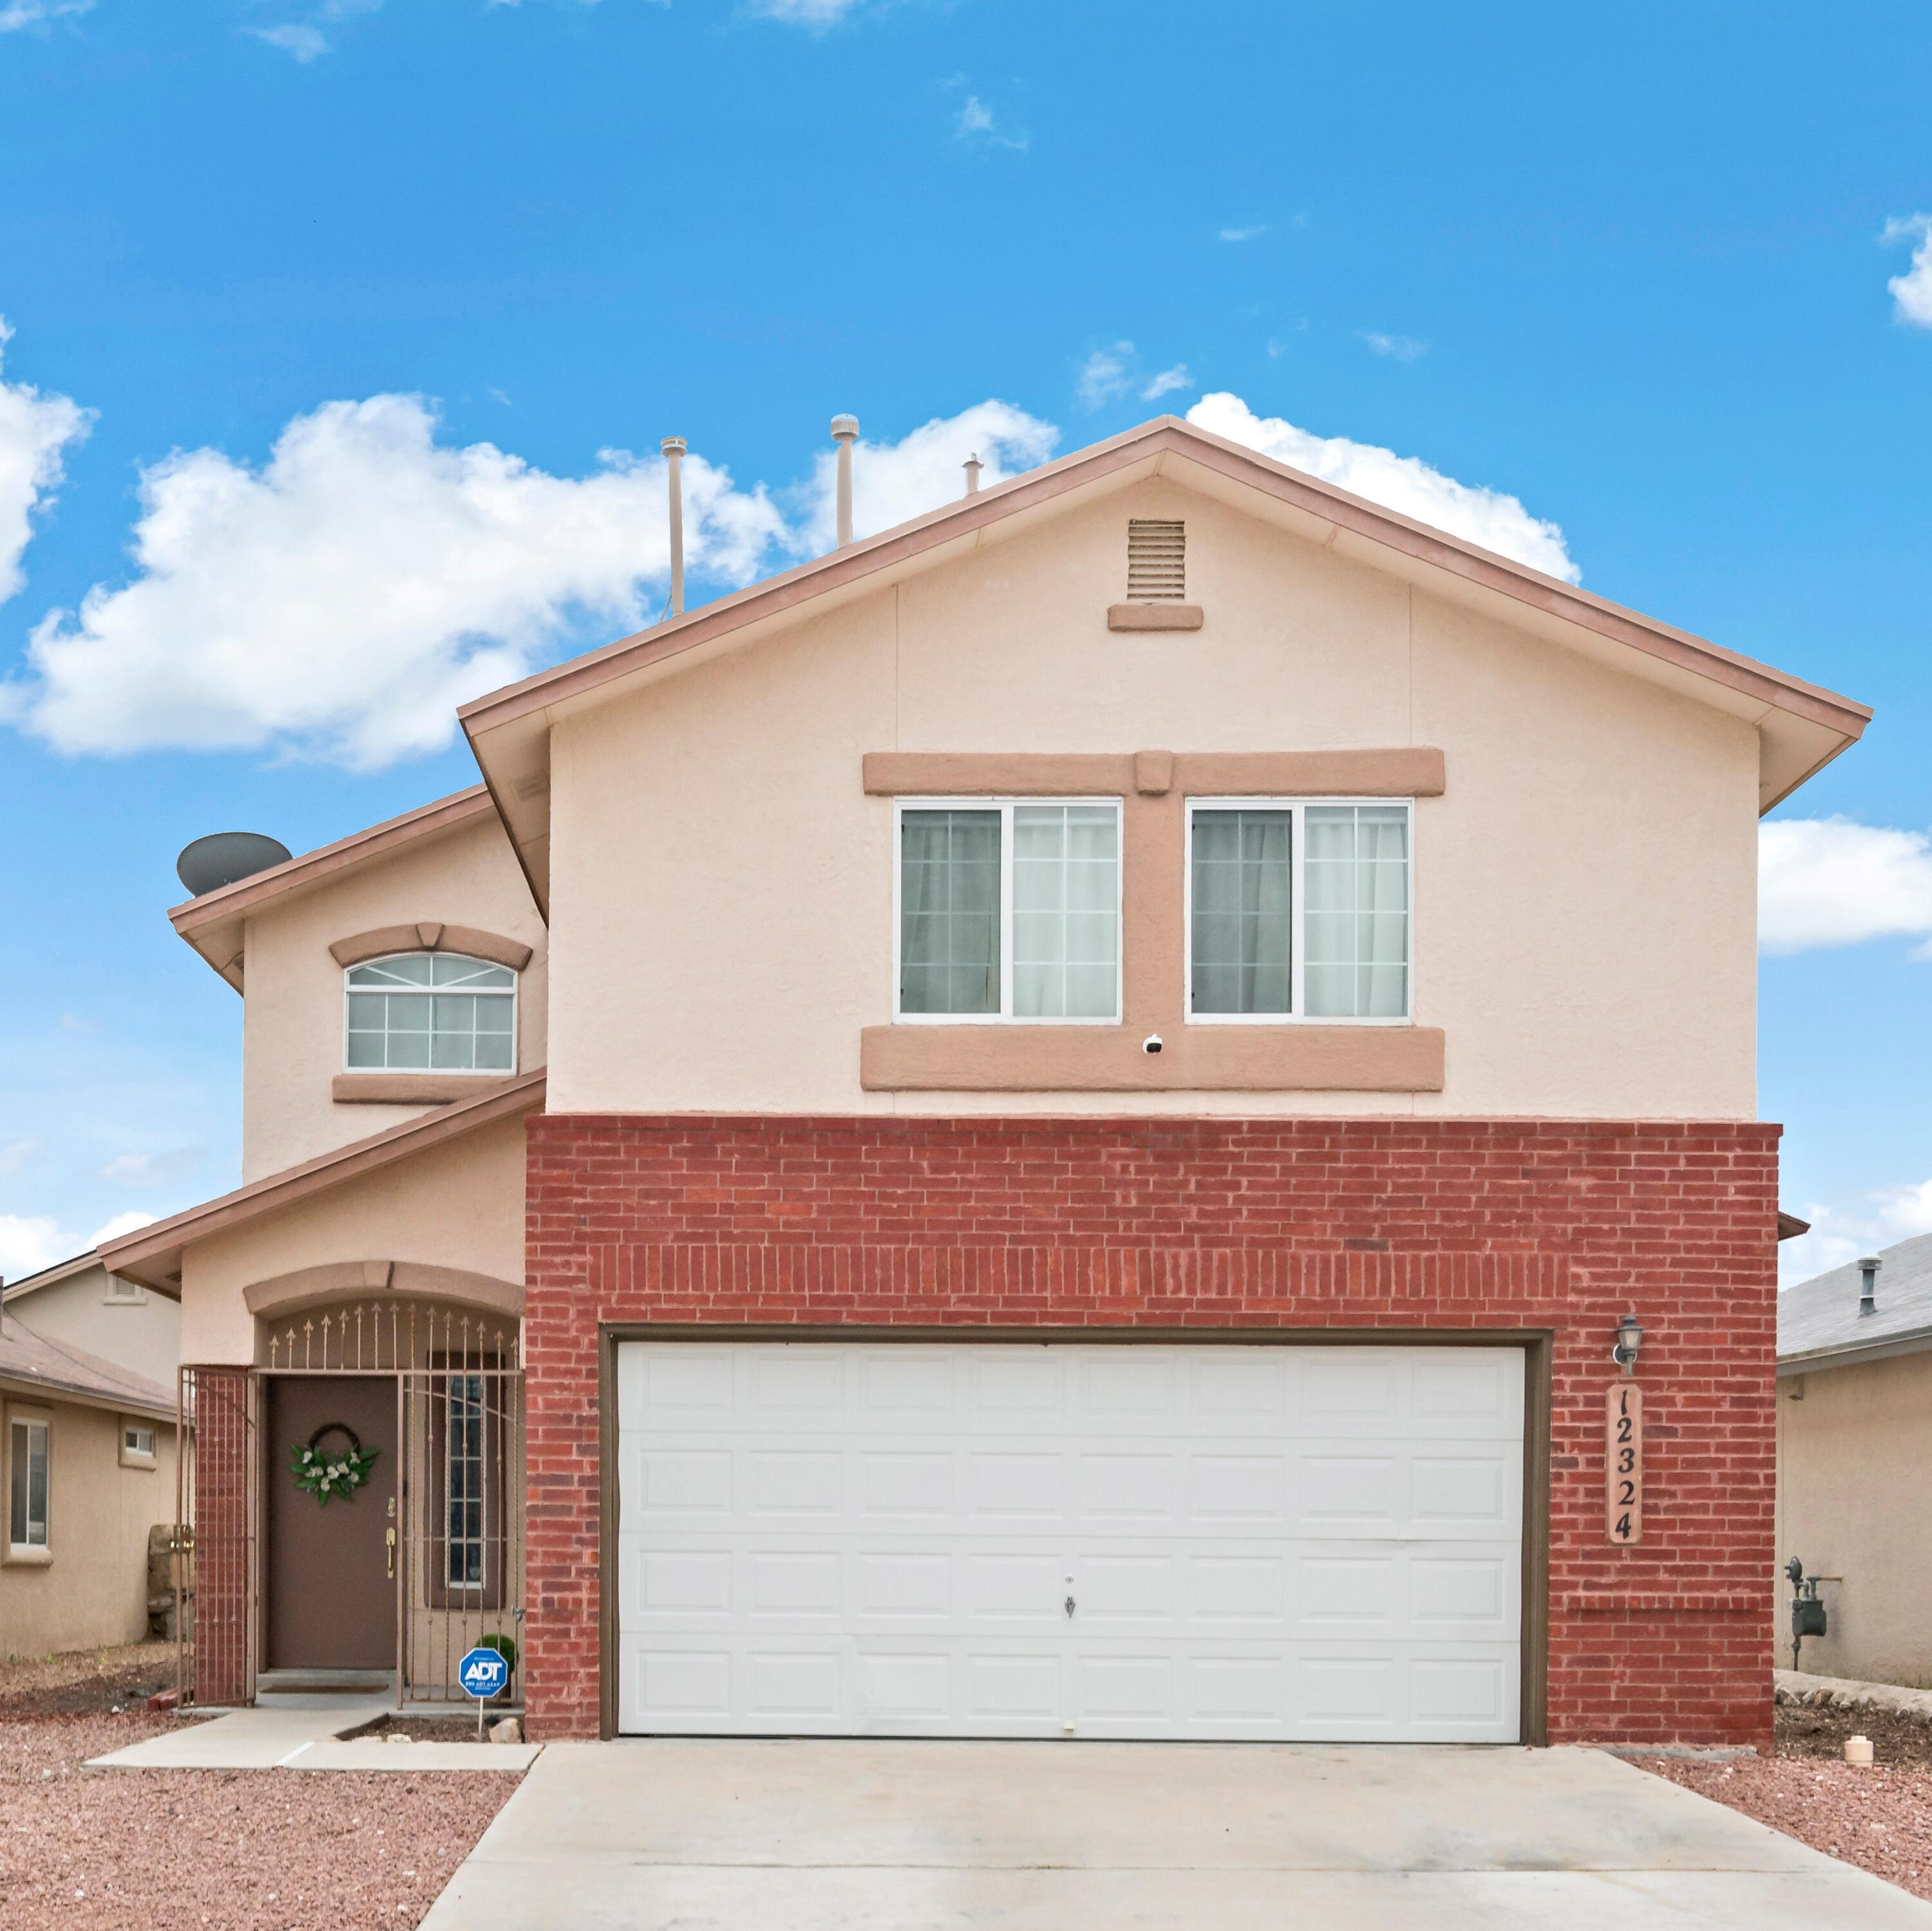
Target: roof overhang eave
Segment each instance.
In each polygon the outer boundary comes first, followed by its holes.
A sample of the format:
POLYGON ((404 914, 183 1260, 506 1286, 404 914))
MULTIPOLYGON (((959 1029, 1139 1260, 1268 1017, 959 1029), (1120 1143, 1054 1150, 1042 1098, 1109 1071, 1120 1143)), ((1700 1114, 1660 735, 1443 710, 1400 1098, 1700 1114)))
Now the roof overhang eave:
POLYGON ((1816 1348, 1778 1354, 1776 1373, 1780 1378, 1932 1351, 1932 1326, 1925 1326, 1886 1335, 1870 1341, 1839 1343, 1816 1348))

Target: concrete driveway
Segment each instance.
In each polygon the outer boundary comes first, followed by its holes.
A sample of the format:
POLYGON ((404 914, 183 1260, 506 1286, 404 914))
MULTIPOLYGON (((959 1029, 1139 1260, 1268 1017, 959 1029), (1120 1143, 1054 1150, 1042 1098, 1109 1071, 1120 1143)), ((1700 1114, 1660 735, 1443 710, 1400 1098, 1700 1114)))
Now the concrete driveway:
POLYGON ((1590 1750, 1058 1744, 664 1741, 548 1747, 424 1922, 433 1931, 1262 1931, 1262 1927, 1426 1927, 1430 1931, 1762 1931, 1777 1925, 1932 1931, 1932 1906, 1620 1761, 1590 1750))

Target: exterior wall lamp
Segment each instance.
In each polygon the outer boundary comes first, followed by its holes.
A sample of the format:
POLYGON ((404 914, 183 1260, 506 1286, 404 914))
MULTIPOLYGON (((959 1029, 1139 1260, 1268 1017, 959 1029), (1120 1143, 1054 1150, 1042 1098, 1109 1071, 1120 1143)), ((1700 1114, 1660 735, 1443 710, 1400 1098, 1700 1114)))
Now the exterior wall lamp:
POLYGON ((1616 1339, 1612 1351, 1612 1358, 1626 1375, 1633 1375, 1646 1332, 1633 1313, 1624 1316, 1616 1330, 1616 1339))

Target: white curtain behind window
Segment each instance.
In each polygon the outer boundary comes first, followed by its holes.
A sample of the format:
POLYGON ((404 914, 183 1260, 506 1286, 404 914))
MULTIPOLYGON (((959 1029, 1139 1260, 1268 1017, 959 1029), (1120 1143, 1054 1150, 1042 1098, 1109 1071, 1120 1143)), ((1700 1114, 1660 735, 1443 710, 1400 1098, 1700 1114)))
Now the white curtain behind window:
POLYGON ((1305 812, 1304 970, 1307 1010, 1311 1016, 1402 1018, 1408 1012, 1408 812, 1404 805, 1309 806, 1305 812))
POLYGON ((1000 814, 998 810, 904 811, 901 817, 901 887, 900 1011, 908 1013, 980 1014, 999 1012, 1000 814))
POLYGON ((1118 1012, 1118 960, 1119 819, 1116 807, 1048 805, 1013 807, 1013 1015, 1016 1017, 1112 1018, 1118 1012))

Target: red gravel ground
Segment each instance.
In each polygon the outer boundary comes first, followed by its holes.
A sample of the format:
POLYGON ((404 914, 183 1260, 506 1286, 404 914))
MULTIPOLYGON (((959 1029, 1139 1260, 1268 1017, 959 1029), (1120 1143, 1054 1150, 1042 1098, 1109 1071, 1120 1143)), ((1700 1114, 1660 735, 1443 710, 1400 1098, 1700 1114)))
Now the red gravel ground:
POLYGON ((1642 1767, 1928 1900, 1932 1900, 1932 1725, 1874 1711, 1850 1713, 1779 1708, 1775 1756, 1723 1765, 1664 1759, 1645 1759, 1642 1767), (1876 1761, 1871 1768, 1853 1768, 1841 1759, 1844 1740, 1855 1733, 1872 1738, 1876 1761))
POLYGON ((182 1720, 127 1705, 135 1691, 156 1687, 172 1675, 172 1649, 152 1646, 26 1666, 0 1665, 0 1919, 10 1931, 56 1925, 98 1931, 352 1931, 417 1924, 519 1780, 517 1773, 86 1771, 84 1760, 155 1735, 182 1720))

